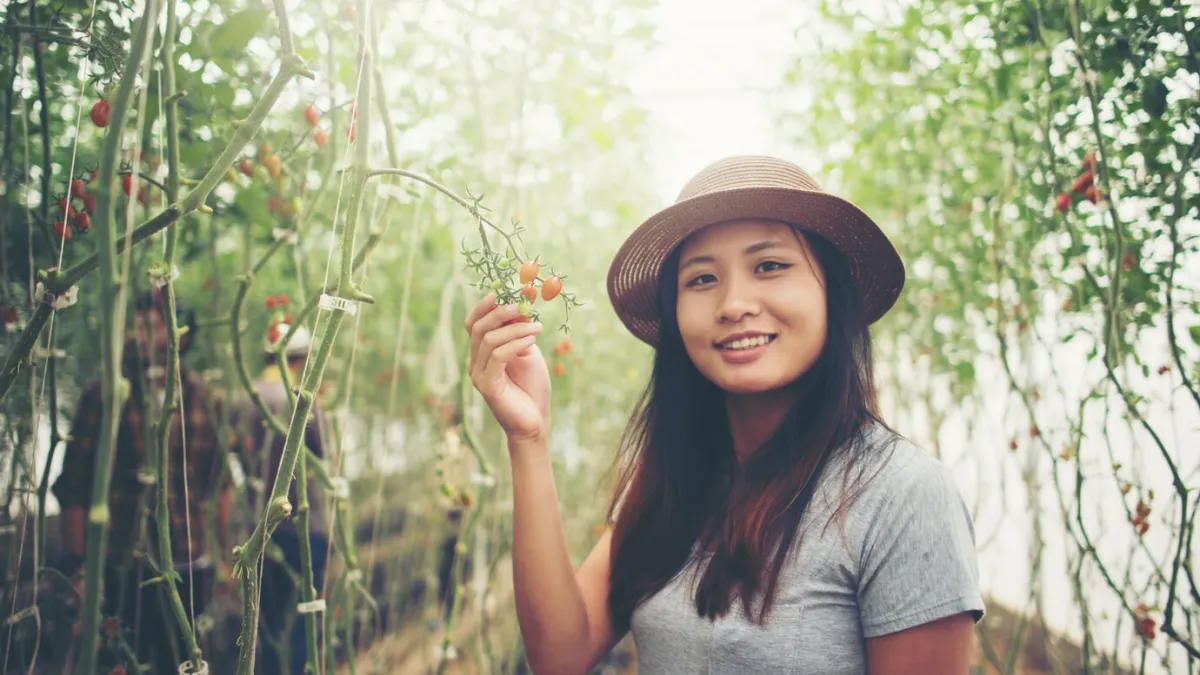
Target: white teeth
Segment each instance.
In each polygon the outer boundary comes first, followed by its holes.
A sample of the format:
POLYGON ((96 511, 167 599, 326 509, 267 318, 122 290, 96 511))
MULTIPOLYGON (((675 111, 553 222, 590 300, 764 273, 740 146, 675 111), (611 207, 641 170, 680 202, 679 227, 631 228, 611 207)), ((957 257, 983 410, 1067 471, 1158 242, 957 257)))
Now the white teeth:
POLYGON ((765 335, 762 335, 750 338, 743 338, 723 345, 723 348, 729 350, 742 350, 764 345, 770 341, 770 336, 765 335))

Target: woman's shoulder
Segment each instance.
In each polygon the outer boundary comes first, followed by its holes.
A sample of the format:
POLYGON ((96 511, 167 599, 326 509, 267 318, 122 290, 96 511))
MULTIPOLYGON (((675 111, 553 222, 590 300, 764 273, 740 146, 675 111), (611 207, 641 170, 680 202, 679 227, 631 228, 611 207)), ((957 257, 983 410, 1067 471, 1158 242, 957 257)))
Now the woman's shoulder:
POLYGON ((902 514, 920 517, 930 512, 948 509, 965 512, 966 508, 950 469, 928 450, 885 425, 876 423, 866 429, 831 466, 826 475, 826 486, 835 502, 848 505, 844 513, 852 526, 856 520, 860 531, 875 528, 902 514))

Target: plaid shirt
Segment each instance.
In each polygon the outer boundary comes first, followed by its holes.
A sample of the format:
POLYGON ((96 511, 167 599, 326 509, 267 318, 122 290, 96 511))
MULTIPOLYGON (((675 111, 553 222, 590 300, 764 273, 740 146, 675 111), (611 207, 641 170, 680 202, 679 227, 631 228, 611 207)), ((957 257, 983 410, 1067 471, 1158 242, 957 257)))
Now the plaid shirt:
MULTIPOLYGON (((198 561, 208 550, 206 505, 213 503, 221 486, 223 452, 220 446, 217 420, 222 419, 222 402, 210 392, 198 375, 182 369, 183 410, 186 414, 186 502, 184 484, 185 468, 180 413, 174 415, 169 443, 168 496, 173 562, 177 565, 198 561), (186 515, 189 507, 191 543, 189 552, 186 515)), ((138 479, 139 472, 146 466, 145 406, 134 377, 130 378, 133 385, 131 395, 120 414, 117 442, 114 451, 109 498, 110 517, 108 547, 108 561, 117 564, 137 546, 140 521, 138 507, 145 487, 138 479)), ((97 382, 89 386, 80 398, 63 461, 63 469, 52 490, 63 509, 74 507, 90 509, 95 455, 98 450, 102 424, 101 385, 97 382)), ((155 551, 156 532, 153 519, 155 492, 145 491, 149 513, 147 542, 155 551)), ((150 419, 151 434, 158 422, 150 419)))

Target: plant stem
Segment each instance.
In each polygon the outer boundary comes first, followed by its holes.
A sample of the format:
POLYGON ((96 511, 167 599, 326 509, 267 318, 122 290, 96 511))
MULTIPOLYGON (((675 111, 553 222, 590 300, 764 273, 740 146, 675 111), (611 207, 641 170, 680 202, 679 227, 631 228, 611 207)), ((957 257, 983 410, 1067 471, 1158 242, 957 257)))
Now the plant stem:
POLYGON ((92 504, 87 521, 85 576, 86 582, 77 673, 95 673, 109 519, 108 496, 120 411, 129 393, 129 383, 122 374, 125 287, 118 275, 117 262, 116 191, 115 175, 117 171, 122 134, 128 115, 138 71, 150 48, 150 35, 155 23, 157 4, 156 0, 147 0, 138 30, 134 36, 112 109, 111 125, 105 137, 100 165, 96 212, 99 217, 96 226, 99 250, 96 255, 100 269, 100 334, 102 369, 102 391, 101 435, 93 472, 92 504))
MULTIPOLYGON (((51 200, 52 160, 50 134, 49 112, 47 100, 47 89, 44 62, 40 42, 37 33, 33 33, 31 42, 38 88, 40 131, 42 146, 42 173, 41 218, 45 231, 49 231, 50 223, 49 219, 51 200)), ((36 8, 37 4, 36 0, 29 0, 29 17, 32 25, 37 26, 36 8)), ((56 249, 59 242, 55 241, 56 249)))
MULTIPOLYGON (((246 119, 239 125, 228 145, 198 185, 180 202, 171 204, 163 211, 136 228, 128 238, 122 236, 117 245, 117 252, 123 252, 126 245, 135 245, 174 223, 183 216, 200 209, 204 201, 221 180, 246 145, 254 136, 291 79, 296 76, 312 78, 313 74, 296 54, 288 54, 283 57, 280 69, 246 119)), ((23 330, 16 347, 9 352, 0 371, 0 402, 6 397, 24 361, 49 317, 49 309, 42 313, 40 305, 23 330)), ((57 295, 66 291, 88 274, 100 267, 100 256, 97 252, 64 271, 44 271, 40 273, 48 291, 57 295)))
MULTIPOLYGON (((180 333, 177 320, 174 287, 171 277, 179 232, 178 227, 170 227, 165 231, 166 243, 160 272, 164 275, 163 311, 168 341, 164 403, 157 426, 157 447, 158 453, 156 514, 159 566, 167 601, 171 606, 194 666, 199 670, 202 653, 178 590, 178 578, 174 568, 170 527, 169 494, 171 487, 169 478, 170 440, 174 414, 177 406, 182 409, 184 404, 179 380, 180 358, 180 333)), ((165 190, 167 203, 175 203, 179 196, 180 176, 177 105, 174 65, 174 45, 177 22, 175 0, 166 0, 167 18, 161 53, 163 89, 159 96, 164 97, 168 175, 165 190)), ((189 593, 195 593, 189 584, 189 593)))
MULTIPOLYGON (((290 510, 287 497, 316 393, 319 388, 340 327, 346 313, 335 309, 317 329, 318 350, 311 366, 307 366, 293 412, 282 455, 264 517, 246 542, 235 549, 235 573, 243 582, 244 608, 237 673, 241 675, 252 675, 254 664, 258 617, 257 580, 261 563, 261 553, 271 533, 290 510)), ((358 74, 357 97, 361 118, 354 158, 350 168, 349 205, 344 226, 340 230, 341 269, 333 296, 353 301, 370 299, 352 286, 350 277, 353 266, 353 236, 363 208, 366 182, 369 176, 369 163, 372 53, 365 32, 360 30, 363 64, 358 74)), ((369 23, 370 0, 358 0, 360 27, 369 23)), ((311 566, 311 557, 306 563, 311 566)))
MULTIPOLYGON (((295 518, 295 526, 298 534, 301 557, 300 588, 301 601, 306 603, 315 600, 316 594, 313 581, 314 575, 313 570, 311 542, 309 538, 309 522, 310 506, 307 489, 307 461, 297 462, 297 498, 299 502, 295 518)), ((317 613, 305 613, 304 617, 307 647, 306 654, 306 672, 315 675, 321 672, 319 667, 318 648, 317 613)))

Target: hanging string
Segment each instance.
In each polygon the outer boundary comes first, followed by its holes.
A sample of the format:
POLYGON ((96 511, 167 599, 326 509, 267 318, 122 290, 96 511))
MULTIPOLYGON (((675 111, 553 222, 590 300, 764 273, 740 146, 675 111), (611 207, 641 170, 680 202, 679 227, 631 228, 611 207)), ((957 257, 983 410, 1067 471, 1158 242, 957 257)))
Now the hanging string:
MULTIPOLYGON (((62 217, 63 226, 60 236, 56 269, 62 268, 66 237, 70 226, 68 216, 73 198, 74 177, 83 107, 83 97, 90 68, 89 54, 85 51, 79 67, 79 87, 76 94, 76 116, 67 179, 66 204, 62 217)), ((55 358, 52 349, 57 307, 53 302, 48 323, 45 352, 40 381, 36 386, 37 394, 31 403, 32 420, 31 459, 26 466, 26 474, 31 466, 36 470, 41 417, 49 371, 50 359, 55 358)), ((34 567, 33 594, 31 601, 37 626, 34 648, 27 674, 32 675, 35 669, 40 648, 41 622, 37 611, 39 591, 38 579, 41 567, 39 533, 34 531, 34 567)), ((36 296, 32 210, 26 209, 28 268, 30 273, 28 291, 36 296)), ((25 97, 21 95, 21 116, 25 150, 23 154, 24 176, 30 175, 30 156, 28 110, 25 97)), ((22 533, 18 547, 16 566, 19 578, 28 524, 28 496, 22 496, 22 533)), ((14 623, 9 625, 3 667, 0 672, 7 672, 13 630, 16 628, 14 623)), ((91 42, 95 15, 96 0, 92 0, 89 12, 92 19, 87 22, 86 41, 91 42)), ((17 58, 18 78, 25 84, 24 60, 17 58)), ((18 593, 14 592, 11 615, 15 613, 18 593)), ((31 378, 31 395, 34 389, 36 379, 31 378)), ((51 440, 56 437, 55 430, 51 430, 51 440)), ((45 300, 42 298, 33 298, 34 303, 45 300)), ((47 463, 51 459, 48 452, 47 463)))

